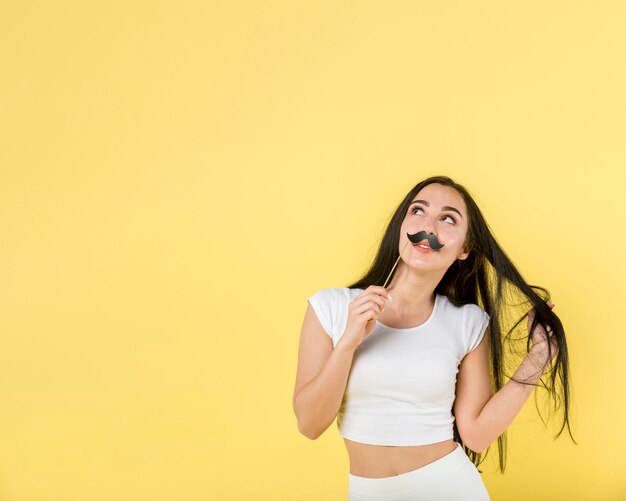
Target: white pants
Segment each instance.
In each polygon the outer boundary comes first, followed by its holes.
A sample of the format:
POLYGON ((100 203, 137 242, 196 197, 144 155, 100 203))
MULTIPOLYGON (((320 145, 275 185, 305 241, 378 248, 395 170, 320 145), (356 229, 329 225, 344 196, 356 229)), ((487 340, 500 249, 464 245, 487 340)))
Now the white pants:
POLYGON ((476 467, 470 460, 460 445, 457 441, 457 448, 453 451, 433 462, 411 471, 391 477, 376 478, 360 477, 348 473, 349 479, 348 501, 483 501, 489 501, 490 497, 476 467))

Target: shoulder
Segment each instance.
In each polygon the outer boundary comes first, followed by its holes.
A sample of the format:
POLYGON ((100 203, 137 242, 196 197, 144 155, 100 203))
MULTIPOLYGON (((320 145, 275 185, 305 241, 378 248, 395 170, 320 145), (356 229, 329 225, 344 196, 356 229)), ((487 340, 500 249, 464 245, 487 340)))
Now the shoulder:
POLYGON ((310 301, 315 301, 319 303, 324 302, 330 302, 336 299, 337 295, 337 288, 323 288, 318 290, 313 294, 306 299, 310 301))
POLYGON ((490 320, 490 316, 485 312, 483 308, 474 303, 453 304, 444 294, 440 299, 443 316, 448 324, 451 328, 460 333, 460 337, 458 338, 463 345, 463 353, 465 354, 472 350, 479 344, 483 337, 486 328, 490 320))
POLYGON ((466 309, 466 314, 471 318, 475 318, 482 321, 485 317, 489 319, 489 315, 477 304, 470 303, 462 306, 466 309))
POLYGON ((306 299, 314 306, 323 306, 331 308, 341 309, 346 306, 357 296, 363 291, 360 289, 352 289, 345 287, 331 287, 320 289, 306 299))
POLYGON ((466 310, 463 317, 463 323, 466 331, 465 336, 467 344, 466 353, 468 353, 472 351, 479 345, 483 338, 490 320, 490 316, 479 305, 473 304, 467 304, 462 307, 466 310))
POLYGON ((313 294, 307 299, 313 308, 325 330, 333 340, 334 346, 343 332, 347 321, 349 304, 362 291, 358 289, 352 289, 345 287, 329 287, 320 289, 313 294))
POLYGON ((441 295, 440 300, 443 307, 451 313, 454 313, 463 319, 463 321, 469 322, 476 321, 482 322, 485 318, 489 319, 489 315, 478 305, 474 303, 456 304, 452 303, 445 295, 441 295))

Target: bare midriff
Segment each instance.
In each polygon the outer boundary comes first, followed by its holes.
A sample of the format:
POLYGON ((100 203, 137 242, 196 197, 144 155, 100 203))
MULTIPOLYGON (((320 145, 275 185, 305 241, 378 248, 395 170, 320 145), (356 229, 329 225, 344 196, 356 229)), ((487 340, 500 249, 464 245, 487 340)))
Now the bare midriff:
POLYGON ((427 445, 413 446, 383 446, 360 443, 344 438, 350 461, 350 474, 357 476, 371 478, 381 478, 394 476, 414 470, 433 462, 454 451, 458 444, 452 439, 427 445))

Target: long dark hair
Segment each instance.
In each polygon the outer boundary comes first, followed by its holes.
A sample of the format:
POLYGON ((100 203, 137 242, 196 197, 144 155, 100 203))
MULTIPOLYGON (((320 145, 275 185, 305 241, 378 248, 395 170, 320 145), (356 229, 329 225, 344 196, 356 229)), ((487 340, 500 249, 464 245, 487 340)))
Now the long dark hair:
MULTIPOLYGON (((551 368, 544 373, 539 381, 547 379, 542 385, 555 402, 562 396, 564 416, 562 426, 554 438, 558 438, 566 426, 574 443, 569 421, 570 393, 567 345, 563 325, 557 316, 546 303, 551 297, 546 288, 528 284, 495 239, 479 208, 467 190, 447 176, 432 176, 416 184, 404 198, 389 221, 373 263, 368 271, 357 281, 346 287, 353 289, 365 289, 371 285, 383 285, 399 256, 400 229, 409 207, 419 191, 430 183, 436 183, 454 188, 460 193, 466 204, 469 222, 465 245, 471 250, 466 260, 456 260, 447 270, 434 291, 446 296, 452 304, 459 306, 470 303, 479 305, 490 315, 491 371, 493 389, 497 392, 504 385, 505 369, 504 341, 507 341, 507 348, 512 347, 514 340, 526 340, 524 356, 533 344, 523 321, 532 307, 536 310, 530 331, 539 323, 552 329, 558 348, 556 356, 550 363, 551 368), (506 300, 509 294, 516 294, 522 298, 523 314, 502 337, 506 314, 515 309, 509 308, 506 300), (521 323, 524 334, 519 338, 513 338, 512 334, 521 323), (562 393, 557 394, 557 378, 562 393)), ((485 458, 491 446, 484 453, 475 453, 462 442, 455 420, 453 429, 455 441, 460 443, 472 462, 478 467, 485 458)), ((506 431, 498 437, 499 462, 500 472, 504 473, 506 466, 506 431)), ((547 343, 549 360, 554 355, 551 346, 547 343)), ((507 377, 521 384, 540 385, 507 377)))

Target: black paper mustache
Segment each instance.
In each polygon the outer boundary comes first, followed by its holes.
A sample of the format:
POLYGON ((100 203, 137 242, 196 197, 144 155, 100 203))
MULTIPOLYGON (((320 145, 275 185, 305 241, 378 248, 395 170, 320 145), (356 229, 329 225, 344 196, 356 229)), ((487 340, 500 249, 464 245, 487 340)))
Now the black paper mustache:
POLYGON ((429 246, 433 249, 437 250, 443 247, 445 245, 439 242, 437 236, 434 234, 429 234, 424 231, 420 231, 414 234, 411 234, 407 232, 407 236, 410 241, 414 244, 418 243, 425 239, 428 241, 429 246))

